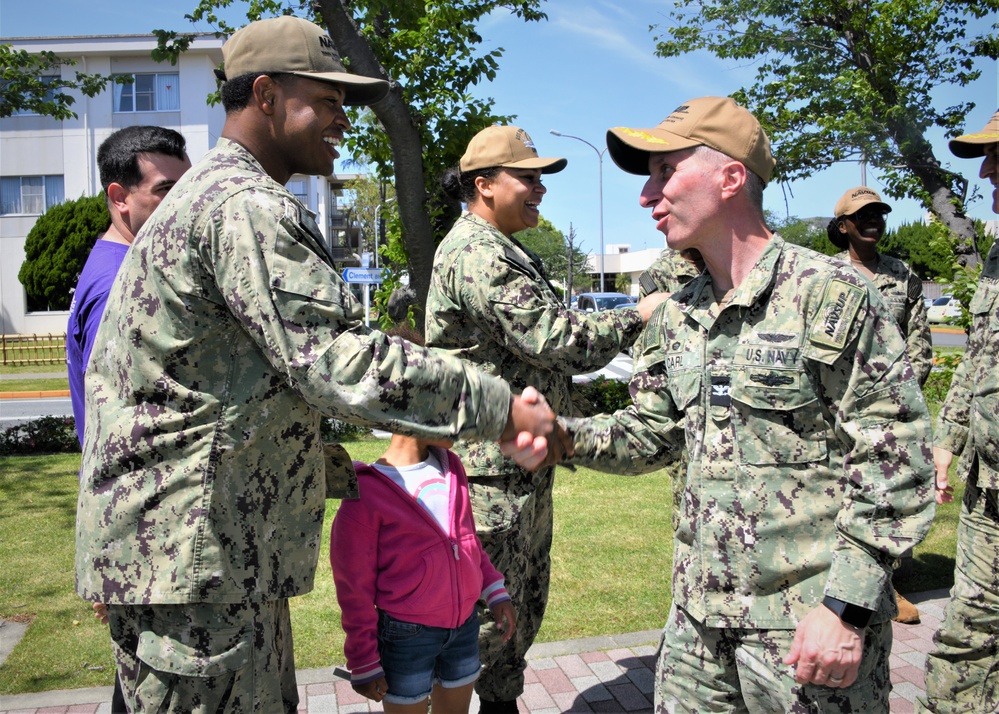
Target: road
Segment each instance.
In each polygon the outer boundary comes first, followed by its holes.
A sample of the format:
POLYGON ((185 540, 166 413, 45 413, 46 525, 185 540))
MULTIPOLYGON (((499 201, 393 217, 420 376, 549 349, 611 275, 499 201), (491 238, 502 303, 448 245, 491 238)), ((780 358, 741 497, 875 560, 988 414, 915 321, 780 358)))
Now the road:
POLYGON ((5 428, 21 422, 29 421, 44 416, 71 416, 73 412, 70 397, 50 397, 48 398, 18 398, 0 399, 0 428, 5 428))

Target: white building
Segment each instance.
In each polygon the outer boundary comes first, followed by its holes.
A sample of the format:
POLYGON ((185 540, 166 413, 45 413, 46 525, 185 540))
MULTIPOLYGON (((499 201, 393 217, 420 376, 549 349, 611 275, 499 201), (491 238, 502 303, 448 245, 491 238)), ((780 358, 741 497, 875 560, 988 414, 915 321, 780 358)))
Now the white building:
MULTIPOLYGON (((603 257, 604 290, 608 292, 617 292, 616 281, 618 275, 625 274, 629 276, 631 287, 623 292, 637 298, 639 291, 639 279, 642 273, 662 254, 663 248, 652 248, 632 252, 628 244, 614 244, 606 246, 606 252, 603 257)), ((588 271, 594 278, 594 290, 598 289, 601 255, 591 253, 588 257, 588 271)))
MULTIPOLYGON (((24 38, 0 38, 0 43, 31 52, 51 51, 63 58, 76 60, 76 66, 62 66, 63 78, 74 79, 76 71, 105 75, 132 74, 135 80, 131 85, 115 84, 92 99, 76 92, 72 108, 79 118, 60 121, 52 118, 24 113, 0 120, 0 326, 1 334, 64 334, 68 312, 29 312, 25 292, 17 276, 24 259, 24 240, 40 214, 50 206, 65 199, 98 194, 102 191, 96 161, 97 146, 114 131, 130 125, 151 124, 175 129, 184 135, 191 162, 197 162, 219 139, 225 119, 221 104, 209 105, 207 99, 217 88, 213 70, 222 63, 222 38, 202 32, 175 65, 155 62, 150 56, 157 43, 153 35, 128 35, 24 38)), ((315 212, 321 229, 337 244, 345 242, 337 236, 348 235, 344 211, 337 206, 342 180, 294 176, 287 187, 315 212)))

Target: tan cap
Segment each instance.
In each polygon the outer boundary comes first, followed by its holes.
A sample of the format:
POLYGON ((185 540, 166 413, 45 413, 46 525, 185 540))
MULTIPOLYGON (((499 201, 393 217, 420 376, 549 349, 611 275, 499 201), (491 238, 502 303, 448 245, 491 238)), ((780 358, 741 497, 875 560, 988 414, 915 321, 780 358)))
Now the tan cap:
POLYGON ((389 84, 384 80, 347 73, 332 40, 321 27, 310 21, 292 16, 283 16, 251 22, 236 32, 222 45, 225 79, 232 79, 246 74, 267 73, 285 73, 342 85, 346 92, 345 105, 369 105, 386 96, 389 84))
POLYGON ((557 173, 566 167, 568 161, 564 158, 539 157, 536 147, 526 131, 516 126, 493 125, 480 131, 472 138, 459 162, 459 168, 463 172, 495 167, 539 169, 545 174, 557 173))
POLYGON ((882 201, 880 195, 872 189, 866 186, 858 186, 847 191, 837 202, 835 206, 834 214, 837 219, 845 216, 854 214, 863 207, 872 204, 880 205, 885 213, 891 212, 891 207, 882 201))
POLYGON ((770 148, 770 141, 757 120, 750 112, 727 97, 703 97, 687 101, 676 109, 655 128, 637 128, 615 127, 607 131, 607 148, 614 162, 626 172, 639 175, 649 175, 648 161, 650 154, 676 151, 703 145, 714 149, 742 163, 761 178, 764 184, 768 183, 775 164, 770 148))
POLYGON ((954 155, 961 158, 972 158, 984 156, 986 145, 999 143, 999 111, 997 111, 982 130, 978 132, 959 136, 949 141, 949 148, 954 155))

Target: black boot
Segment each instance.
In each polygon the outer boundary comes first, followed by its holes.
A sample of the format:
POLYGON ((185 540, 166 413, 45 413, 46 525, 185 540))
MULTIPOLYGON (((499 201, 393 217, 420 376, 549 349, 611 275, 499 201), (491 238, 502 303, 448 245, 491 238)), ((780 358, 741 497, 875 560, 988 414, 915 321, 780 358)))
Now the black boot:
POLYGON ((480 705, 479 710, 479 714, 518 714, 518 708, 516 700, 506 701, 493 701, 481 699, 479 701, 480 705))

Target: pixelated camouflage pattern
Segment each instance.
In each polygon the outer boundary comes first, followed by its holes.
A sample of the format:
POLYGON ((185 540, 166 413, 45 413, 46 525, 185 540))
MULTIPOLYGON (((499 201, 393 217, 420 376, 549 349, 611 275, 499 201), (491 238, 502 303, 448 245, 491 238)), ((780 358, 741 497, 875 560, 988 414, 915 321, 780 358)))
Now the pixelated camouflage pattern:
POLYGON ((328 488, 319 425, 320 414, 424 438, 500 437, 509 411, 510 390, 500 379, 483 375, 458 360, 363 328, 357 307, 324 248, 318 228, 304 207, 239 145, 223 139, 171 191, 137 236, 112 289, 87 372, 87 416, 77 520, 76 589, 83 598, 109 603, 234 602, 296 596, 312 589, 328 488))
MULTIPOLYGON (((639 299, 656 292, 665 292, 671 294, 678 291, 702 272, 691 262, 683 259, 679 251, 666 248, 647 270, 643 272, 639 279, 639 299)), ((686 472, 689 462, 687 451, 683 449, 678 460, 664 466, 671 481, 673 506, 672 517, 672 524, 674 532, 678 529, 682 506, 686 472)))
POLYGON ((999 489, 999 330, 999 243, 994 244, 984 263, 979 284, 969 308, 973 318, 966 349, 938 418, 934 436, 937 445, 961 456, 956 466, 957 475, 967 481, 959 519, 954 583, 941 626, 934 638, 934 648, 927 658, 926 699, 919 702, 920 710, 944 714, 999 711, 999 489))
POLYGON ((778 629, 760 631, 731 628, 707 628, 690 619, 680 608, 672 607, 667 621, 657 664, 654 709, 659 714, 701 714, 705 712, 781 712, 789 714, 847 713, 860 714, 888 714, 891 687, 889 658, 892 642, 892 623, 873 624, 866 631, 857 680, 851 687, 835 688, 810 684, 801 685, 794 681, 794 668, 782 662, 790 650, 795 631, 778 629))
POLYGON ((483 547, 498 570, 505 575, 505 585, 517 611, 517 628, 512 639, 505 643, 489 611, 480 608, 480 657, 483 667, 475 687, 480 697, 492 701, 513 701, 524 692, 525 656, 540 629, 547 605, 550 580, 550 552, 553 530, 553 500, 554 468, 540 471, 535 485, 514 481, 510 475, 469 480, 469 492, 483 547))
POLYGON ((650 294, 657 292, 673 293, 677 291, 700 274, 700 270, 690 262, 682 258, 679 251, 666 247, 661 254, 642 274, 639 279, 639 297, 643 298, 650 294))
MULTIPOLYGON (((926 308, 922 294, 922 281, 903 260, 878 253, 877 264, 873 269, 872 281, 902 332, 906 342, 906 352, 913 370, 921 387, 927 381, 933 365, 932 338, 926 308)), ((834 257, 848 264, 850 260, 849 251, 844 251, 834 257)))
POLYGON ((341 444, 324 444, 324 464, 327 484, 326 499, 355 499, 360 497, 357 476, 353 465, 353 461, 346 449, 341 444))
MULTIPOLYGON (((556 413, 569 411, 571 376, 599 369, 635 341, 644 324, 636 308, 584 313, 566 309, 545 276, 540 260, 513 238, 508 238, 482 218, 465 211, 438 248, 427 302, 426 319, 426 344, 441 348, 490 374, 505 378, 516 392, 530 385, 540 390, 556 413)), ((548 596, 552 526, 551 492, 555 469, 528 472, 500 454, 497 444, 458 442, 452 448, 460 455, 469 478, 469 491, 479 537, 496 568, 503 573, 518 613, 517 635, 507 644, 500 642, 488 615, 483 616, 480 657, 484 667, 475 687, 482 698, 504 701, 514 699, 523 691, 524 658, 540 627, 548 596)))
POLYGON ((962 478, 966 478, 976 457, 978 461, 978 483, 982 488, 999 489, 999 333, 999 240, 992 247, 983 264, 978 286, 969 307, 972 322, 964 355, 955 373, 945 402, 938 416, 934 432, 935 444, 960 456, 956 472, 962 478))
POLYGON ((974 473, 965 490, 958 527, 958 543, 951 598, 945 607, 944 618, 934 637, 934 648, 927 657, 925 700, 921 698, 917 710, 945 714, 973 714, 999 711, 999 577, 999 491, 980 488, 974 473))
MULTIPOLYGON (((514 239, 507 237, 485 220, 466 210, 438 247, 427 301, 425 331, 427 345, 443 349, 489 374, 503 377, 517 393, 529 385, 538 389, 557 414, 570 409, 571 376, 590 372, 605 366, 623 349, 632 345, 644 326, 637 309, 632 308, 586 313, 566 308, 546 278, 540 260, 514 239)), ((502 456, 498 444, 461 442, 454 445, 470 477, 478 475, 520 474, 525 478, 531 478, 513 460, 502 456)))
POLYGON ((289 605, 286 598, 259 603, 251 602, 220 605, 206 605, 108 606, 109 625, 122 693, 132 712, 172 712, 188 714, 295 714, 298 710, 299 697, 295 674, 294 653, 289 605))
POLYGON ((872 284, 840 262, 791 245, 775 236, 720 314, 707 272, 656 310, 639 345, 631 385, 633 405, 617 414, 582 420, 564 419, 576 447, 573 462, 620 474, 650 471, 676 458, 685 442, 690 455, 680 523, 675 542, 673 601, 711 627, 792 628, 827 595, 876 611, 874 623, 896 615, 889 575, 895 559, 926 536, 934 511, 929 419, 925 401, 908 361, 901 336, 872 284))

